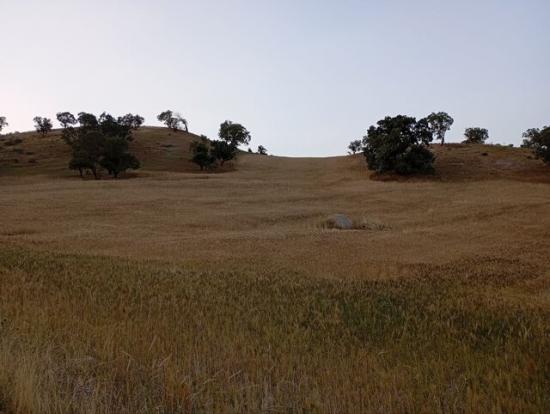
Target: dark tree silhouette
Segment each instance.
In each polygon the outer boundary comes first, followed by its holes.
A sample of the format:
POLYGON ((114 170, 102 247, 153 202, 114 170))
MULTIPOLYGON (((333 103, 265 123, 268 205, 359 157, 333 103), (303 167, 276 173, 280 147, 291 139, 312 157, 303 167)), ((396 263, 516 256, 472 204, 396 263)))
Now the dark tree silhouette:
POLYGON ((489 137, 488 130, 484 128, 480 128, 476 127, 477 128, 467 128, 465 131, 465 137, 466 139, 462 142, 465 144, 483 144, 489 137))
POLYGON ((53 126, 51 120, 52 119, 39 117, 38 116, 33 118, 34 124, 36 131, 44 137, 52 130, 53 126))
POLYGON ((433 163, 435 158, 428 147, 433 137, 426 119, 422 119, 417 122, 415 118, 401 115, 394 117, 388 117, 377 122, 377 126, 371 126, 363 140, 364 153, 369 169, 379 172, 394 171, 400 174, 433 173, 433 163))
POLYGON ((445 136, 446 132, 450 129, 454 122, 454 119, 450 115, 445 112, 440 112, 436 113, 432 113, 426 118, 429 124, 430 128, 437 139, 441 141, 441 145, 445 145, 445 136))
POLYGON ((6 120, 6 117, 2 116, 0 116, 0 134, 4 127, 10 126, 9 125, 6 120))
POLYGON ((128 141, 126 138, 118 136, 110 136, 105 139, 100 165, 107 170, 109 174, 113 176, 115 179, 118 178, 119 174, 129 169, 136 169, 140 168, 140 163, 134 155, 129 152, 128 145, 128 141))
POLYGON ((348 146, 349 154, 356 154, 356 153, 361 151, 362 147, 362 143, 361 140, 354 140, 353 142, 352 140, 348 146))
POLYGON ((223 166, 225 162, 234 159, 237 151, 236 148, 224 141, 216 140, 211 143, 210 153, 216 161, 217 161, 223 166))
POLYGON ((133 130, 136 130, 140 128, 144 122, 144 118, 136 114, 136 116, 130 113, 118 118, 118 123, 133 130))
POLYGON ((81 112, 78 116, 79 127, 68 127, 64 130, 63 137, 72 149, 72 158, 69 165, 70 169, 78 169, 82 177, 85 170, 91 171, 98 180, 100 168, 106 169, 114 178, 118 178, 120 173, 130 169, 136 169, 140 167, 140 163, 134 155, 129 152, 129 143, 132 139, 132 133, 143 124, 143 117, 130 114, 116 118, 109 114, 104 112, 98 118, 92 114, 81 112))
POLYGON ((73 126, 77 123, 77 119, 76 118, 72 113, 68 112, 60 112, 56 114, 56 117, 59 123, 61 124, 62 128, 69 128, 67 127, 73 126))
POLYGON ((226 121, 220 125, 219 134, 219 138, 232 146, 236 148, 240 145, 248 145, 251 139, 251 134, 243 125, 229 121, 226 121))
POLYGON ((212 168, 216 161, 215 157, 212 155, 210 147, 208 141, 204 139, 200 139, 202 140, 193 141, 190 146, 190 149, 192 156, 191 160, 200 167, 201 171, 203 170, 212 168))
POLYGON ((524 140, 522 146, 522 147, 526 148, 530 148, 534 153, 537 158, 541 159, 544 163, 550 164, 550 126, 546 126, 541 129, 535 128, 527 130, 523 135, 524 140))
POLYGON ((167 110, 158 115, 157 119, 161 122, 163 122, 166 126, 174 131, 179 131, 183 126, 184 131, 188 133, 188 123, 186 119, 181 116, 181 115, 170 110, 167 110))

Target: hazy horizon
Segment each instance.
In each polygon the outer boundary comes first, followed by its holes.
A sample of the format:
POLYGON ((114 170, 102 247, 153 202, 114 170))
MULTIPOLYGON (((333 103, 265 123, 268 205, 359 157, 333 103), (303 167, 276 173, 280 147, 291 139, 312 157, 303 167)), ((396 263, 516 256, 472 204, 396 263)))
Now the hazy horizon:
POLYGON ((144 116, 147 125, 160 126, 155 115, 168 108, 181 113, 189 122, 189 131, 215 138, 219 124, 227 119, 244 124, 253 134, 252 148, 262 144, 273 154, 293 156, 323 156, 344 154, 349 141, 362 137, 370 125, 387 115, 406 114, 421 118, 434 111, 446 111, 456 119, 447 141, 461 141, 465 127, 487 127, 491 142, 518 145, 524 130, 550 124, 550 3, 540 0, 516 1, 410 2, 406 1, 380 2, 352 1, 337 2, 193 1, 54 1, 46 2, 23 0, 17 2, 0 0, 0 36, 3 46, 0 70, 0 116, 6 116, 10 126, 4 132, 32 130, 34 115, 52 118, 60 111, 124 114, 130 112, 144 116))

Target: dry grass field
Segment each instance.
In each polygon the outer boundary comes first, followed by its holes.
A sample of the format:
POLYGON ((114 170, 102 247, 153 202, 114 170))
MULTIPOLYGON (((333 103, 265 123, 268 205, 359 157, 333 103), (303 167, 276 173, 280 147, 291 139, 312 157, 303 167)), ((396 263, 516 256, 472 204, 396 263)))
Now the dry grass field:
POLYGON ((361 156, 300 159, 243 154, 221 173, 202 173, 187 161, 190 135, 143 127, 132 146, 144 168, 120 180, 82 180, 66 168, 69 152, 56 134, 44 139, 23 133, 19 144, 0 142, 0 412, 12 413, 214 413, 388 413, 490 413, 550 413, 550 169, 521 149, 495 146, 436 146, 438 176, 403 179, 371 177, 361 156), (323 222, 334 213, 345 213, 355 220, 357 229, 348 231, 326 229, 323 222))

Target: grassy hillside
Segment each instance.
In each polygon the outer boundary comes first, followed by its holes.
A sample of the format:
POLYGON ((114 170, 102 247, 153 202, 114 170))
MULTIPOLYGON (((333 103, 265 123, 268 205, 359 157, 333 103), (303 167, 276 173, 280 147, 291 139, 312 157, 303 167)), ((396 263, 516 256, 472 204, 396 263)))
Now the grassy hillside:
MULTIPOLYGON (((436 146, 438 176, 428 178, 382 179, 367 172, 362 156, 319 158, 285 158, 243 154, 225 174, 200 173, 185 161, 190 135, 145 127, 132 145, 145 166, 131 180, 81 180, 65 168, 69 152, 58 138, 23 137, 21 162, 5 167, 0 177, 0 411, 20 413, 88 412, 146 413, 150 412, 215 413, 248 412, 362 413, 367 412, 512 412, 541 413, 550 411, 550 267, 550 169, 521 149, 487 146, 436 146), (323 223, 334 213, 346 213, 360 225, 352 231, 328 230, 323 223), (36 155, 36 164, 22 161, 36 155)), ((14 154, 12 146, 3 146, 1 155, 14 154)))
MULTIPOLYGON (((24 175, 29 174, 44 174, 52 176, 59 176, 76 175, 67 168, 70 158, 70 149, 62 140, 60 130, 55 130, 44 138, 33 132, 22 133, 6 137, 0 137, 0 172, 6 174, 24 175), (15 142, 15 140, 21 140, 20 144, 15 142)), ((131 151, 141 160, 143 170, 152 171, 168 171, 181 172, 198 170, 197 166, 190 162, 189 146, 192 141, 198 139, 197 135, 181 131, 175 132, 165 128, 143 127, 134 133, 134 139, 130 146, 131 151)))
MULTIPOLYGON (((436 144, 431 147, 436 155, 436 176, 427 179, 452 180, 474 180, 502 178, 517 180, 550 182, 547 166, 533 157, 530 151, 524 149, 490 145, 473 145, 451 144, 443 147, 436 144)), ((60 131, 58 130, 43 138, 34 132, 21 133, 16 135, 0 137, 0 174, 18 175, 37 174, 44 174, 52 176, 75 176, 74 172, 69 171, 67 167, 70 157, 70 150, 62 140, 60 131), (21 140, 18 144, 13 140, 21 140)), ((189 146, 192 141, 198 139, 198 135, 181 131, 174 132, 164 128, 144 127, 135 132, 135 138, 131 145, 131 149, 142 163, 142 171, 196 172, 199 168, 190 162, 189 146)), ((377 178, 384 180, 403 180, 403 177, 387 175, 377 178)), ((230 162, 221 172, 230 170, 235 166, 230 162)), ((363 158, 359 154, 355 158, 363 158)), ((245 158, 249 155, 243 152, 245 158)), ((323 159, 318 159, 321 165, 323 159)), ((295 163, 301 162, 296 158, 295 163)))

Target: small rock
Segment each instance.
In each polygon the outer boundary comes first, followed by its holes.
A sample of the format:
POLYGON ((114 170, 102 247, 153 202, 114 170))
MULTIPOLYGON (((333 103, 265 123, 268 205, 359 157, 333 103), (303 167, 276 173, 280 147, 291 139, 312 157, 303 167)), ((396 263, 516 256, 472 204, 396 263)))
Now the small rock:
POLYGON ((353 222, 350 218, 343 214, 336 214, 327 219, 326 223, 326 227, 336 229, 345 230, 349 230, 353 229, 353 222))

